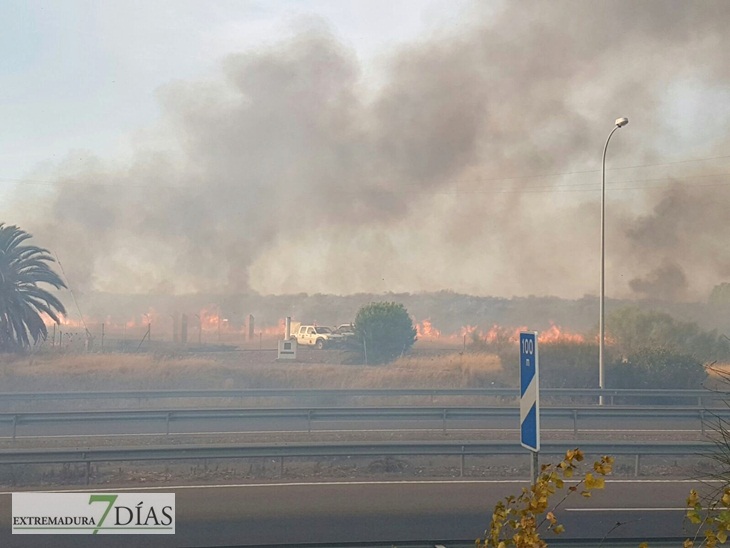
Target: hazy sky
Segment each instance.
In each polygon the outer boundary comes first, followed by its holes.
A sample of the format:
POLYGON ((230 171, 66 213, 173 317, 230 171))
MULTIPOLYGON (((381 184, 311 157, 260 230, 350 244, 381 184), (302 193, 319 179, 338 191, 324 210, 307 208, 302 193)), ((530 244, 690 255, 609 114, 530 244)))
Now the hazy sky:
POLYGON ((347 48, 352 48, 365 65, 401 44, 418 38, 456 21, 467 2, 460 0, 352 1, 242 0, 220 1, 182 0, 56 1, 8 0, 0 3, 0 53, 3 65, 0 74, 2 129, 0 133, 0 187, 5 192, 18 180, 31 175, 38 164, 62 161, 73 148, 103 156, 124 152, 135 131, 153 125, 160 116, 157 88, 173 81, 216 78, 223 58, 228 54, 276 45, 279 41, 293 35, 312 18, 320 18, 347 48))
POLYGON ((631 123, 614 135, 607 159, 607 294, 618 297, 704 299, 715 284, 730 280, 730 222, 730 149, 726 132, 730 121, 729 2, 639 1, 474 2, 462 1, 5 1, 0 4, 0 207, 3 221, 29 230, 61 259, 73 287, 119 292, 188 292, 337 293, 440 290, 504 296, 533 294, 573 297, 597 293, 601 151, 615 118, 627 116, 631 123))

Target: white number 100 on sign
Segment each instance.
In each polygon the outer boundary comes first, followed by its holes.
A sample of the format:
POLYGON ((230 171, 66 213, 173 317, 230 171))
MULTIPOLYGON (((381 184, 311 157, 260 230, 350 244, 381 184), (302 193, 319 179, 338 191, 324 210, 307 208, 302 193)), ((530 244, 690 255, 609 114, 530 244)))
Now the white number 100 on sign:
POLYGON ((534 343, 533 339, 524 339, 520 342, 522 342, 522 352, 525 354, 534 354, 534 343))

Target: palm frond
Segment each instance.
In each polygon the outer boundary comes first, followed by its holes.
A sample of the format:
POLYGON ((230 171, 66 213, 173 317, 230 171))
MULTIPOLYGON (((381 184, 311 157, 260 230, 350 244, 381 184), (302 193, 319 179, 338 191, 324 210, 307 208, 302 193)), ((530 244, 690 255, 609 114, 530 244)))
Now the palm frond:
POLYGON ((57 289, 64 289, 66 285, 58 274, 48 265, 55 262, 49 251, 39 246, 23 244, 33 236, 15 226, 10 226, 0 223, 0 351, 13 352, 27 348, 31 345, 31 340, 35 343, 46 338, 48 333, 43 317, 44 313, 54 321, 59 323, 59 314, 65 314, 65 308, 59 298, 37 284, 45 284, 57 289))

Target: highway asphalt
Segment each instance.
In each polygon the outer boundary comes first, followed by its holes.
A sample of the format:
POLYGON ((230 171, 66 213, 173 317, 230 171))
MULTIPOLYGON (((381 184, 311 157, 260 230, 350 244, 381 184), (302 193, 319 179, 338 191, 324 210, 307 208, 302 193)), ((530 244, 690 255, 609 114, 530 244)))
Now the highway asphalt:
MULTIPOLYGON (((367 542, 432 541, 461 539, 471 541, 481 535, 486 527, 494 504, 505 496, 519 493, 527 484, 522 480, 351 481, 318 483, 279 483, 236 485, 174 486, 148 489, 154 491, 176 493, 176 534, 148 536, 10 535, 11 492, 0 492, 0 546, 9 548, 44 547, 192 547, 215 546, 270 546, 307 543, 313 546, 326 543, 367 542)), ((609 480, 605 490, 595 492, 590 500, 572 494, 556 513, 566 527, 566 538, 592 540, 626 538, 651 540, 658 537, 683 537, 693 534, 684 521, 684 502, 690 489, 702 486, 697 480, 609 480)), ((102 492, 113 493, 121 490, 109 487, 102 492)), ((141 491, 137 486, 124 491, 141 491)))

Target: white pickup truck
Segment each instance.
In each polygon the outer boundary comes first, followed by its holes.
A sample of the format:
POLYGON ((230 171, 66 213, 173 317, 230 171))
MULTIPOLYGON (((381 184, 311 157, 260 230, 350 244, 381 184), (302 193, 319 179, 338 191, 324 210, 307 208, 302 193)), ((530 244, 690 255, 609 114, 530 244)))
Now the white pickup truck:
POLYGON ((298 344, 303 345, 314 346, 319 349, 335 346, 343 341, 343 335, 336 333, 329 327, 309 325, 300 325, 297 331, 292 334, 291 338, 296 339, 298 344))

